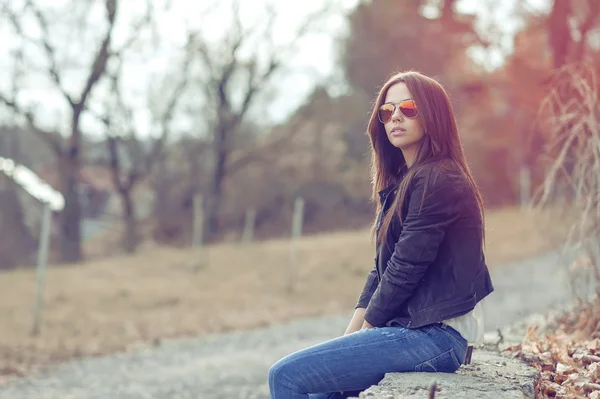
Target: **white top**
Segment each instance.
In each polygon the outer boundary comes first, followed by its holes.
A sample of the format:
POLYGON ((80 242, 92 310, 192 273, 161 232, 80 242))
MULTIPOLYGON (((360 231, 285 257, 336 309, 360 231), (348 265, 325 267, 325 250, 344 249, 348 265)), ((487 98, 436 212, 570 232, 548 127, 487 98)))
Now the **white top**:
POLYGON ((452 319, 446 320, 443 323, 448 325, 456 330, 467 340, 469 344, 479 344, 483 342, 484 332, 484 320, 482 307, 482 303, 485 299, 479 302, 478 302, 473 310, 466 314, 452 319))

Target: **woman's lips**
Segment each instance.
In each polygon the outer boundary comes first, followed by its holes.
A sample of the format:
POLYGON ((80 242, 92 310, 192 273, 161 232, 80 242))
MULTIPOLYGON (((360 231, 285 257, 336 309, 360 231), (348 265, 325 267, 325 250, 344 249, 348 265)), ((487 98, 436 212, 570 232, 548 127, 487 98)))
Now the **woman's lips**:
POLYGON ((406 130, 402 128, 396 128, 391 131, 391 135, 394 136, 400 136, 405 134, 406 132, 406 130))

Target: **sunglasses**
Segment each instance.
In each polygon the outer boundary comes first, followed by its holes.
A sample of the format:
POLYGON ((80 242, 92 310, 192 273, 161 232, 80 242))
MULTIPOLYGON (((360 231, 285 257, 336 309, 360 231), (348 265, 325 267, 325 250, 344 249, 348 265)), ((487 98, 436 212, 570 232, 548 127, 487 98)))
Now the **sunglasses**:
POLYGON ((378 111, 378 116, 379 120, 383 123, 387 123, 391 120, 392 116, 398 107, 403 116, 410 119, 416 118, 418 114, 417 106, 414 100, 408 99, 402 101, 396 105, 397 104, 389 103, 383 104, 378 111))

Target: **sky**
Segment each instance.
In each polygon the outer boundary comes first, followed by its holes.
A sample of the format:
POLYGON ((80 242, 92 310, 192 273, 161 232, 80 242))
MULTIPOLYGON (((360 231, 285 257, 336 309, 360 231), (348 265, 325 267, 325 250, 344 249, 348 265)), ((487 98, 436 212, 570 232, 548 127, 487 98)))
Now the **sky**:
MULTIPOLYGON (((161 109, 168 90, 172 89, 177 78, 177 68, 181 63, 181 49, 185 42, 187 29, 192 28, 201 32, 208 42, 216 43, 229 33, 227 29, 230 12, 226 1, 218 3, 211 1, 154 0, 153 4, 160 13, 154 36, 147 31, 140 32, 141 39, 135 57, 128 57, 124 70, 125 100, 135 108, 133 123, 144 137, 153 135, 150 108, 161 109), (155 37, 161 38, 155 45, 147 44, 155 37), (164 81, 165 71, 169 71, 168 80, 164 81)), ((284 93, 261 109, 261 114, 267 113, 271 122, 281 122, 302 103, 317 82, 341 78, 336 66, 336 38, 343 34, 345 27, 343 15, 357 5, 357 0, 336 0, 342 12, 328 19, 323 32, 308 36, 298 44, 298 50, 289 55, 290 70, 286 72, 284 93)), ((55 10, 55 18, 51 18, 53 43, 60 52, 62 64, 71 66, 63 81, 69 92, 78 93, 84 85, 92 54, 90 44, 97 42, 102 29, 87 29, 83 36, 77 27, 84 25, 103 27, 105 13, 100 0, 89 0, 76 2, 75 12, 67 11, 73 0, 36 0, 46 10, 55 10), (80 36, 83 41, 72 39, 80 36)), ((470 56, 490 70, 502 65, 503 56, 512 50, 512 38, 520 24, 510 16, 518 0, 458 0, 457 7, 459 12, 476 13, 479 28, 484 30, 495 21, 501 30, 501 47, 487 50, 474 48, 470 50, 470 56)), ((282 44, 290 41, 298 25, 307 15, 323 6, 325 0, 280 1, 270 0, 247 0, 241 2, 242 21, 246 27, 260 20, 266 4, 273 4, 278 15, 274 29, 276 41, 282 44)), ((28 87, 18 96, 21 103, 36 106, 43 127, 54 130, 57 126, 68 130, 69 114, 64 101, 57 101, 57 93, 46 77, 39 74, 30 74, 19 79, 20 85, 28 87)), ((0 23, 0 43, 9 43, 0 49, 0 90, 9 90, 13 80, 13 58, 9 55, 22 45, 9 31, 10 27, 0 23)), ((145 0, 123 0, 114 37, 117 47, 132 35, 131 21, 140 16, 145 0)), ((102 113, 106 103, 104 99, 110 89, 106 81, 94 90, 92 105, 96 113, 102 113)), ((86 115, 82 121, 85 132, 101 136, 103 128, 94 116, 86 115)), ((25 58, 35 60, 36 68, 43 70, 43 55, 38 49, 25 51, 25 58)), ((35 37, 41 34, 30 17, 25 25, 28 35, 35 37)), ((541 9, 548 6, 550 0, 528 0, 529 7, 541 9)), ((189 122, 179 127, 185 130, 193 129, 196 122, 186 118, 177 118, 189 122)), ((194 106, 201 109, 203 104, 199 96, 192 100, 194 106)), ((17 7, 25 0, 10 0, 11 6, 17 7)), ((0 117, 10 123, 12 118, 0 111, 0 117)), ((435 8, 430 6, 426 13, 435 8)))
MULTIPOLYGON (((224 6, 228 2, 220 2, 221 7, 211 7, 215 2, 206 0, 193 2, 172 0, 153 0, 154 7, 160 11, 154 35, 148 30, 140 32, 140 39, 134 56, 128 58, 124 68, 124 80, 128 86, 124 95, 126 100, 136 108, 134 125, 145 135, 152 135, 149 106, 155 105, 159 108, 165 97, 165 90, 172 89, 177 78, 176 70, 181 64, 181 50, 186 40, 186 33, 189 28, 200 31, 209 44, 215 44, 230 32, 222 27, 229 25, 230 9, 224 6), (167 82, 162 81, 166 70, 169 75, 167 82), (147 88, 153 84, 155 93, 149 92, 147 88), (150 44, 158 36, 158 41, 150 44), (152 101, 147 100, 154 94, 152 101)), ((63 83, 69 92, 76 96, 84 85, 92 54, 90 43, 97 43, 103 28, 105 11, 101 8, 101 1, 93 0, 81 2, 82 6, 72 12, 67 7, 73 0, 36 0, 45 10, 54 10, 60 22, 51 26, 53 43, 61 55, 62 69, 67 71, 63 83), (97 33, 91 32, 83 35, 73 27, 82 26, 98 26, 97 33), (72 40, 75 36, 83 38, 82 43, 72 40), (93 5, 87 10, 83 9, 84 3, 93 5), (77 16, 85 14, 85 19, 77 16)), ((341 12, 327 20, 326 31, 319 34, 312 34, 298 43, 298 51, 289 55, 288 61, 291 67, 286 76, 286 92, 290 93, 281 100, 274 102, 269 114, 279 122, 301 102, 308 93, 311 86, 333 73, 335 57, 335 37, 343 28, 344 18, 341 12)), ((323 0, 305 0, 298 2, 285 2, 270 0, 242 1, 241 15, 245 26, 250 26, 261 20, 266 4, 270 2, 276 5, 277 18, 274 28, 274 36, 277 44, 282 45, 291 41, 299 22, 312 12, 323 6, 323 0)), ((21 90, 19 99, 23 103, 37 106, 41 124, 46 128, 61 126, 64 131, 69 125, 69 115, 64 101, 56 101, 58 93, 43 74, 35 73, 22 78, 19 85, 27 90, 21 90)), ((12 73, 14 56, 9 55, 20 48, 22 43, 10 34, 10 26, 0 23, 0 42, 9 44, 0 48, 0 90, 9 90, 14 79, 12 73)), ((144 0, 124 0, 113 39, 117 48, 132 35, 132 22, 141 16, 144 0)), ((29 45, 25 51, 25 58, 32 60, 38 70, 46 68, 41 61, 45 54, 29 45)), ((96 122, 96 118, 86 115, 82 121, 85 132, 101 135, 102 127, 96 122)), ((30 17, 25 25, 27 34, 34 38, 41 35, 30 17)), ((106 81, 94 90, 95 99, 105 97, 110 89, 106 81)), ((357 0, 335 0, 344 12, 355 6, 357 0)), ((101 101, 92 101, 99 114, 105 102, 101 101)), ((25 0, 9 0, 17 7, 25 0)))
MULTIPOLYGON (((182 60, 182 50, 189 27, 198 30, 217 54, 220 48, 213 46, 229 33, 223 26, 229 26, 230 9, 222 6, 228 2, 168 0, 153 0, 154 7, 161 10, 155 29, 138 32, 140 39, 132 56, 126 59, 123 76, 124 98, 134 111, 130 122, 142 136, 153 136, 151 109, 160 110, 165 98, 179 77, 177 72, 182 60)), ((286 58, 290 66, 286 72, 283 93, 271 93, 276 101, 265 101, 261 114, 267 113, 272 123, 281 122, 303 102, 316 83, 340 76, 336 65, 336 40, 345 30, 344 15, 357 5, 358 0, 337 0, 341 11, 330 17, 320 32, 309 36, 299 42, 297 50, 286 58)), ((68 91, 76 97, 84 83, 91 59, 93 44, 97 43, 104 28, 105 12, 100 1, 36 0, 42 9, 50 11, 51 37, 59 55, 59 67, 64 74, 63 82, 68 91), (100 28, 81 30, 82 26, 100 28)), ((19 92, 18 101, 23 105, 34 109, 42 128, 67 130, 70 121, 66 104, 43 73, 31 73, 15 77, 13 72, 15 50, 24 49, 23 57, 40 71, 45 69, 43 53, 31 46, 25 46, 10 32, 10 26, 2 21, 0 26, 0 90, 5 93, 10 92, 13 81, 26 89, 19 92)), ((471 49, 470 56, 489 70, 501 66, 505 55, 512 51, 512 40, 521 25, 513 16, 515 7, 521 0, 459 0, 456 7, 459 12, 477 15, 477 28, 485 32, 492 24, 499 29, 500 47, 491 50, 471 49)), ((273 28, 276 44, 284 45, 293 39, 298 23, 323 6, 325 0, 280 1, 270 0, 246 0, 241 2, 242 24, 250 26, 261 20, 266 4, 273 4, 278 17, 273 28)), ((55 207, 61 207, 61 199, 28 171, 0 159, 0 169, 7 168, 25 188, 41 199, 52 201, 55 207)), ((126 0, 122 4, 114 37, 117 48, 132 35, 132 22, 141 16, 144 0, 126 0)), ((94 91, 91 101, 93 112, 103 112, 110 87, 106 81, 94 91)), ((96 118, 87 114, 82 121, 83 132, 102 138, 103 128, 96 118)), ((34 39, 42 34, 33 19, 29 18, 24 21, 25 32, 34 39)), ((551 0, 527 0, 526 4, 529 9, 541 11, 549 9, 551 0)), ((19 122, 9 113, 0 107, 0 123, 19 122)), ((180 129, 193 129, 197 121, 181 116, 180 129)), ((194 105, 200 114, 204 105, 199 96, 191 96, 189 105, 194 105)), ((0 11, 10 2, 10 7, 19 7, 24 0, 0 0, 0 11)), ((435 18, 435 6, 423 10, 424 14, 435 18)))

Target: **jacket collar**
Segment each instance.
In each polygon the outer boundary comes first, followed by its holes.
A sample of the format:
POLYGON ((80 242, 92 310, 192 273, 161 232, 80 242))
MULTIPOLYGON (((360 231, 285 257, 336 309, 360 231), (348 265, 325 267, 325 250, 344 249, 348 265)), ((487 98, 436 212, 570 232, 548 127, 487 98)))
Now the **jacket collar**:
POLYGON ((397 185, 395 184, 391 184, 379 192, 378 192, 380 200, 381 204, 382 203, 392 190, 396 188, 397 185))
MULTIPOLYGON (((382 205, 385 199, 386 199, 390 192, 397 188, 399 183, 392 183, 385 188, 378 192, 381 204, 382 202, 382 205)), ((404 167, 400 169, 399 174, 400 172, 400 177, 399 181, 401 181, 404 176, 407 172, 408 168, 404 167)))

